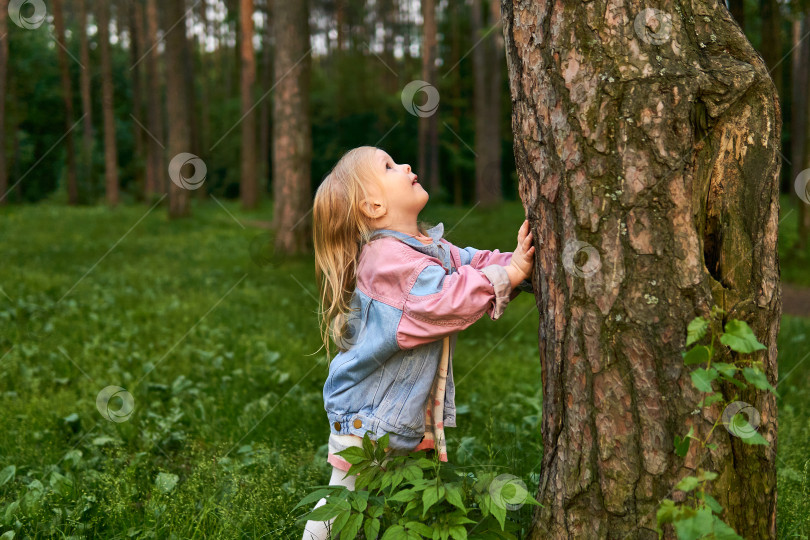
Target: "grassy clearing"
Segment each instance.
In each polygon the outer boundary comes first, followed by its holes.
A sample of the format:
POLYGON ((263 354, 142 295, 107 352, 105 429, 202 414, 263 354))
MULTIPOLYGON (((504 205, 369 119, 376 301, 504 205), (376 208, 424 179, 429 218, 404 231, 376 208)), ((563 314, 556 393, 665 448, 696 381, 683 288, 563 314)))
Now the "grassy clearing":
MULTIPOLYGON (((0 270, 0 419, 5 435, 0 440, 0 471, 13 464, 14 474, 0 480, 0 532, 17 528, 19 537, 202 538, 301 538, 290 510, 312 485, 329 482, 325 443, 329 433, 321 394, 327 370, 315 318, 317 288, 312 257, 298 257, 259 267, 250 256, 250 244, 271 234, 233 221, 270 220, 269 205, 258 212, 242 212, 235 203, 195 203, 193 218, 169 224, 162 207, 146 215, 147 207, 73 208, 48 204, 0 209, 0 246, 4 262, 0 270), (113 385, 125 388, 134 397, 134 410, 121 422, 106 420, 95 403, 101 389, 113 385)), ((484 317, 459 337, 454 358, 459 427, 448 429, 450 460, 459 465, 517 475, 533 493, 537 485, 542 447, 539 426, 541 401, 536 347, 538 326, 531 296, 521 293, 498 322, 484 317)), ((780 388, 779 517, 780 538, 808 536, 808 400, 808 320, 785 317, 780 338, 780 376, 790 375, 780 388)), ((433 223, 444 222, 447 239, 458 245, 512 251, 524 213, 519 202, 491 210, 429 205, 421 217, 433 223)), ((532 507, 527 506, 509 515, 528 528, 532 507)), ((114 396, 109 409, 116 411, 122 402, 114 396)))

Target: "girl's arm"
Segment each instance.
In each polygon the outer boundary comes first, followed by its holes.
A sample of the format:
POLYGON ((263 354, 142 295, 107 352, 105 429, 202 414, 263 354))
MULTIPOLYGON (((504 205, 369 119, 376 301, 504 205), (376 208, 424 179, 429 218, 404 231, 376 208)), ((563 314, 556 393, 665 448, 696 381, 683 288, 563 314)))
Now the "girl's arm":
MULTIPOLYGON (((498 264, 502 266, 507 266, 511 263, 512 252, 501 252, 497 249, 490 251, 469 246, 464 248, 457 248, 458 250, 462 265, 469 265, 480 270, 485 267, 492 264, 498 264)), ((530 279, 524 279, 520 283, 513 287, 508 297, 509 301, 513 300, 521 291, 534 294, 532 282, 530 279)))
POLYGON ((418 270, 418 276, 405 298, 400 321, 397 330, 397 342, 402 349, 409 349, 419 345, 432 342, 469 327, 486 313, 493 320, 499 318, 508 300, 511 286, 507 269, 501 264, 488 265, 479 270, 469 265, 463 265, 449 275, 441 265, 426 261, 418 270))

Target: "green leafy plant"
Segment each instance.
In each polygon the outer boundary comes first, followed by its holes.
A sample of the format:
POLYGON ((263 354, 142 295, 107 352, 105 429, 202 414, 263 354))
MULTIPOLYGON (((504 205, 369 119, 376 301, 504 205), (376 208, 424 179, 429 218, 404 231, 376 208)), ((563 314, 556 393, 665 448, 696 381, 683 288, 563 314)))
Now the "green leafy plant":
MULTIPOLYGON (((741 413, 736 393, 728 403, 723 394, 714 390, 713 383, 718 380, 728 382, 741 389, 746 389, 749 384, 760 390, 767 390, 778 396, 776 390, 768 381, 761 362, 744 356, 767 348, 756 337, 745 321, 733 319, 726 321, 723 332, 716 332, 717 323, 726 312, 714 305, 709 317, 697 317, 690 322, 687 328, 687 347, 694 345, 682 354, 685 366, 698 366, 690 374, 692 385, 705 395, 697 405, 699 409, 718 403, 727 403, 724 414, 719 416, 705 438, 696 437, 692 425, 683 437, 675 435, 674 452, 683 459, 689 451, 692 439, 700 444, 699 453, 716 449, 718 445, 708 442, 715 428, 722 425, 746 444, 757 445, 769 445, 741 413), (719 351, 714 343, 719 340, 720 344, 740 354, 733 363, 712 361, 719 351), (711 327, 711 339, 708 345, 696 344, 705 337, 711 327), (748 384, 736 377, 738 371, 748 384), (734 413, 729 419, 725 411, 734 413)), ((687 497, 680 505, 669 499, 664 499, 657 512, 657 528, 660 539, 663 535, 662 524, 672 524, 680 540, 694 540, 704 538, 729 540, 742 539, 733 529, 720 518, 724 507, 709 493, 708 484, 719 476, 715 472, 698 469, 696 476, 685 476, 674 488, 687 493, 687 497)))
POLYGON ((295 508, 326 499, 326 503, 298 519, 302 525, 306 520, 325 521, 334 518, 330 531, 333 538, 339 533, 341 540, 350 540, 355 538, 376 539, 381 532, 383 540, 431 538, 437 540, 477 538, 515 539, 516 524, 507 517, 507 510, 516 509, 525 504, 543 506, 528 493, 523 484, 514 476, 484 473, 477 477, 471 472, 463 473, 455 465, 441 462, 435 454, 431 460, 423 449, 403 456, 390 456, 383 450, 388 446, 389 434, 380 437, 375 448, 366 431, 362 447, 351 447, 337 453, 353 465, 346 474, 357 474, 354 492, 343 486, 318 486, 298 503, 295 508))

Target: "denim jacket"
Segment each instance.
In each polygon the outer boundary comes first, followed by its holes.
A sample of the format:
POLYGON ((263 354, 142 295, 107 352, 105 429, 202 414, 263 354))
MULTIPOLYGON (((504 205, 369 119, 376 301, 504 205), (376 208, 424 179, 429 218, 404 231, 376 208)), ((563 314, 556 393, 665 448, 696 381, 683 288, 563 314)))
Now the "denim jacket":
MULTIPOLYGON (((373 441, 389 432, 389 447, 406 452, 418 445, 425 431, 425 406, 441 357, 443 340, 448 338, 451 361, 457 333, 471 325, 486 313, 493 320, 499 318, 507 303, 522 290, 532 292, 531 281, 525 280, 513 290, 504 266, 509 264, 513 253, 457 247, 443 238, 444 224, 440 223, 426 232, 434 242, 426 245, 409 235, 390 229, 377 229, 369 242, 362 247, 356 273, 356 287, 350 302, 351 312, 345 316, 346 333, 336 341, 341 351, 332 358, 323 391, 324 405, 333 435, 364 435, 368 430, 373 441)), ((456 427, 455 391, 450 361, 445 389, 444 427, 456 427)))

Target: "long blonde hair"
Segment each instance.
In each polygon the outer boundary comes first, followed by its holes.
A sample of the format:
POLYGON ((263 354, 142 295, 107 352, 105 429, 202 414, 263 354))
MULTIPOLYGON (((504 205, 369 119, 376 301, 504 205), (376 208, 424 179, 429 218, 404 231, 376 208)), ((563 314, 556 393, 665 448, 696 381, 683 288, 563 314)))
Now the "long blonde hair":
MULTIPOLYGON (((367 187, 376 184, 383 194, 379 178, 374 166, 377 147, 361 146, 345 153, 318 187, 314 198, 313 217, 313 239, 315 255, 316 277, 319 283, 321 308, 319 312, 321 337, 327 352, 327 366, 331 360, 329 353, 330 336, 336 343, 346 330, 346 316, 350 310, 350 301, 356 285, 357 262, 363 246, 370 241, 375 229, 371 219, 359 209, 362 201, 372 195, 367 187)), ((422 223, 417 225, 421 234, 427 234, 422 223)))

